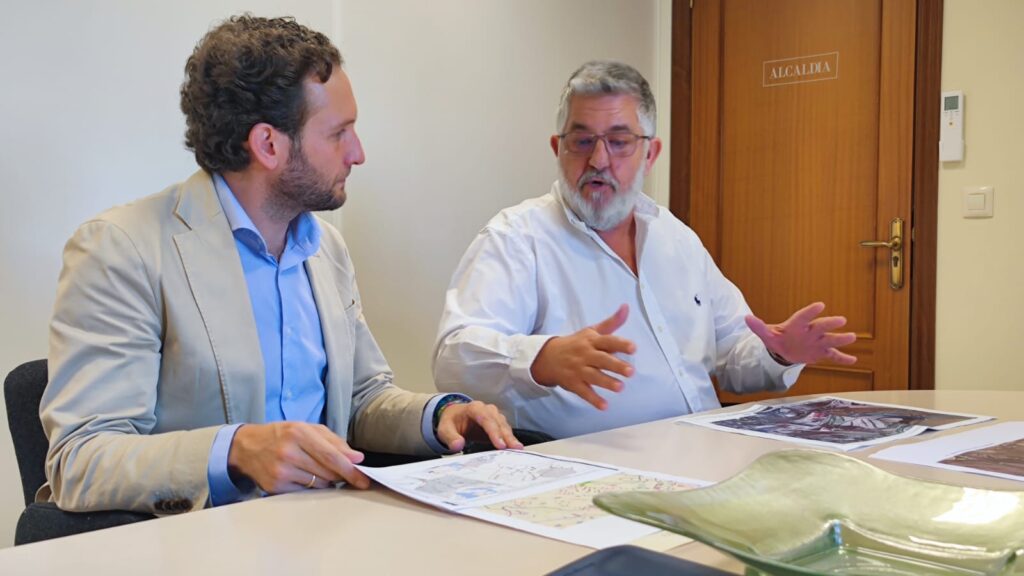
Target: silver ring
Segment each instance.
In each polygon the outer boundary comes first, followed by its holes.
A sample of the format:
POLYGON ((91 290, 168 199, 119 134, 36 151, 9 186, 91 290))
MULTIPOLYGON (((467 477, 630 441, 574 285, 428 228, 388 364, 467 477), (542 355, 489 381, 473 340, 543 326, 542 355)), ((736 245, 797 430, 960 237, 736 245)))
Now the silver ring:
POLYGON ((317 475, 313 474, 310 480, 305 486, 306 489, 312 489, 314 486, 317 479, 317 475))

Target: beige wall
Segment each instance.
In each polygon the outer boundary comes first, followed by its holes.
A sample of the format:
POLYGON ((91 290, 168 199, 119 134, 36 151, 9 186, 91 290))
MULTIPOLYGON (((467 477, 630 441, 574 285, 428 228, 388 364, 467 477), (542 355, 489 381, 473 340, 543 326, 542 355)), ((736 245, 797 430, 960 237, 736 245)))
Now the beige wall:
POLYGON ((1024 389, 1024 379, 1018 363, 1024 353, 1024 110, 1024 3, 1020 0, 945 0, 942 90, 963 90, 965 97, 965 161, 941 164, 939 183, 936 345, 936 387, 942 389, 1024 389), (995 187, 995 216, 991 219, 963 219, 961 213, 961 188, 986 184, 995 187))

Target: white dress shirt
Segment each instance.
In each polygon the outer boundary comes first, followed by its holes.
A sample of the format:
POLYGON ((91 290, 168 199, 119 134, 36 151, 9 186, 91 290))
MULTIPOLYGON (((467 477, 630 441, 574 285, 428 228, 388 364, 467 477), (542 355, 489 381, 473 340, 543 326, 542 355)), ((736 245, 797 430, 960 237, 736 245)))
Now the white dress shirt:
POLYGON ((738 289, 722 275, 694 232, 643 194, 636 205, 637 275, 562 202, 556 181, 550 193, 499 212, 476 237, 461 260, 448 289, 435 349, 434 376, 438 390, 463 392, 499 407, 514 427, 535 429, 560 438, 721 407, 709 374, 716 373, 720 388, 739 393, 766 390, 785 390, 795 382, 803 365, 783 366, 772 360, 761 340, 748 329, 743 318, 751 312, 738 289), (623 358, 636 368, 620 393, 593 388, 608 401, 607 411, 601 412, 567 389, 538 385, 529 371, 541 348, 550 337, 568 335, 610 317, 623 302, 629 305, 629 318, 615 333, 636 343, 636 354, 623 358))

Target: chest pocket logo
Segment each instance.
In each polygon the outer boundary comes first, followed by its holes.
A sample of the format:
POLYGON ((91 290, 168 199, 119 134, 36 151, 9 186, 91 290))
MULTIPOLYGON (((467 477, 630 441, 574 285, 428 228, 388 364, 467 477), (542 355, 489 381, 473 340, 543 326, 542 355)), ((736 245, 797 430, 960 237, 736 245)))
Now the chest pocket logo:
POLYGON ((694 297, 694 301, 698 307, 701 306, 701 301, 699 297, 699 294, 695 294, 694 297))

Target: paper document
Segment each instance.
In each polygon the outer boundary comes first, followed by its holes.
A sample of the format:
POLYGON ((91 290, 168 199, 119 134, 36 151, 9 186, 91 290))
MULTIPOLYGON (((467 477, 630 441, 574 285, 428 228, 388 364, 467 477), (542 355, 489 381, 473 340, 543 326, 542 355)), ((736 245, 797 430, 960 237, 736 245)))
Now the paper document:
POLYGON ((929 430, 940 430, 987 421, 992 417, 938 411, 887 404, 862 402, 827 396, 798 402, 768 405, 756 404, 744 409, 725 413, 688 415, 676 422, 696 424, 720 430, 814 446, 850 450, 915 436, 929 430))
POLYGON ((1001 423, 982 428, 939 437, 931 440, 887 448, 871 455, 872 458, 915 464, 964 472, 987 475, 1024 482, 1024 422, 1013 421, 1001 423))
POLYGON ((710 484, 703 481, 645 472, 569 458, 549 456, 525 451, 504 450, 448 457, 441 459, 383 468, 359 467, 365 474, 389 488, 417 500, 443 509, 563 541, 595 548, 603 548, 620 544, 658 541, 658 549, 668 549, 690 541, 682 536, 649 538, 662 530, 605 513, 592 503, 594 496, 608 492, 639 490, 685 490, 710 484))

